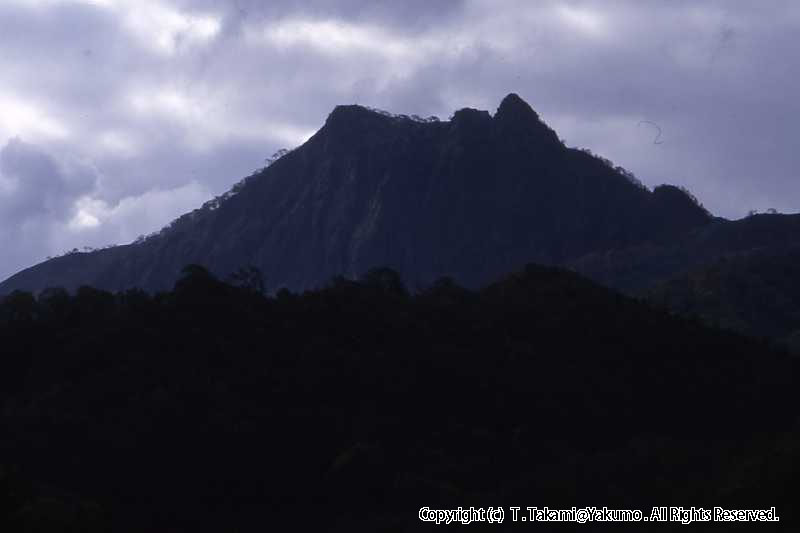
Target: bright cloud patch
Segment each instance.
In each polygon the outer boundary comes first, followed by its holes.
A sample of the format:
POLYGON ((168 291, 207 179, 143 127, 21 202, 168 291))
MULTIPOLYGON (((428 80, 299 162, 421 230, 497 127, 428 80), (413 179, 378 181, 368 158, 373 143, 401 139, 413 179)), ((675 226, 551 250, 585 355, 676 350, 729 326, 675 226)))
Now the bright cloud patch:
POLYGON ((296 46, 306 46, 322 53, 340 56, 355 53, 377 54, 393 60, 413 58, 419 50, 413 41, 397 37, 379 27, 352 24, 339 20, 315 20, 300 19, 289 20, 267 25, 260 35, 251 33, 250 38, 260 38, 267 43, 280 48, 296 46))
POLYGON ((173 54, 183 46, 204 43, 214 38, 220 32, 221 22, 218 17, 210 14, 200 14, 179 10, 167 0, 3 0, 7 3, 38 10, 63 6, 91 6, 112 11, 121 21, 123 26, 139 37, 145 46, 156 52, 167 54, 173 54))
POLYGON ((569 4, 560 4, 556 10, 557 14, 566 25, 572 29, 580 32, 585 35, 600 37, 607 34, 609 27, 605 16, 603 16, 602 12, 584 7, 580 7, 569 4))
POLYGON ((81 230, 87 228, 93 228, 100 225, 100 220, 95 216, 81 209, 80 208, 69 224, 70 229, 77 230, 81 230))
POLYGON ((21 136, 28 138, 51 138, 62 139, 70 135, 67 126, 52 117, 38 105, 26 101, 18 96, 0 93, 0 139, 21 136))
POLYGON ((113 205, 99 198, 87 196, 77 199, 75 203, 75 214, 69 223, 69 229, 74 233, 80 234, 80 238, 91 242, 96 245, 108 243, 124 243, 131 242, 139 235, 149 233, 162 227, 181 215, 201 205, 212 196, 210 191, 204 186, 196 182, 191 182, 186 185, 170 189, 148 191, 138 196, 125 198, 113 205))
POLYGON ((140 153, 141 148, 136 138, 130 133, 120 130, 115 130, 111 129, 103 132, 97 136, 96 141, 97 150, 117 156, 127 158, 133 157, 140 153))
POLYGON ((184 45, 202 44, 212 39, 219 33, 221 25, 217 17, 210 15, 202 15, 186 13, 173 8, 164 2, 144 0, 136 0, 135 2, 119 1, 114 3, 114 7, 122 11, 125 24, 128 28, 140 37, 143 43, 149 46, 154 50, 166 54, 173 54, 184 45))

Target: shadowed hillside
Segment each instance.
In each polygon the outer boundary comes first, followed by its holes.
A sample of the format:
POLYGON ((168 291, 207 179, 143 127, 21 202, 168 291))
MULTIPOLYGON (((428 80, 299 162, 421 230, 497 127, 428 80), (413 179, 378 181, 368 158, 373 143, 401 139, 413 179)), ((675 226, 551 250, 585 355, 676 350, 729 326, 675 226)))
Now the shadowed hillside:
POLYGON ((603 284, 634 293, 643 293, 647 288, 710 265, 723 258, 758 253, 770 248, 786 248, 800 245, 800 215, 763 214, 732 221, 719 219, 690 231, 671 242, 659 244, 649 243, 587 255, 577 260, 569 262, 569 266, 603 284))
POLYGON ((712 324, 740 331, 751 335, 775 339, 800 351, 800 253, 800 248, 796 245, 787 247, 767 247, 724 257, 709 266, 697 269, 653 288, 647 296, 650 300, 682 314, 698 316, 712 324))

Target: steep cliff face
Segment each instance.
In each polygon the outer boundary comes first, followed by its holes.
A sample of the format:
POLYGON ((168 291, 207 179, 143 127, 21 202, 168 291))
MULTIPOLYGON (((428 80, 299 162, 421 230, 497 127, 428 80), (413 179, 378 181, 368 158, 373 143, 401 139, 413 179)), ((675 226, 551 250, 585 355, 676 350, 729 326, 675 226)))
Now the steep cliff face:
POLYGON ((495 115, 472 109, 458 110, 450 121, 423 121, 380 113, 358 106, 337 106, 323 127, 308 141, 262 171, 214 209, 197 210, 158 235, 137 244, 52 260, 23 271, 0 285, 0 294, 16 289, 35 290, 54 285, 75 288, 83 283, 114 290, 137 286, 149 289, 170 288, 183 265, 200 263, 222 277, 245 265, 261 269, 269 286, 299 289, 320 285, 336 275, 356 276, 375 266, 388 266, 399 271, 411 286, 426 284, 441 276, 451 276, 470 287, 484 284, 529 262, 561 264, 588 254, 648 243, 667 243, 688 231, 708 224, 713 218, 679 189, 649 191, 606 161, 579 150, 567 148, 527 103, 513 93, 503 100, 495 115))

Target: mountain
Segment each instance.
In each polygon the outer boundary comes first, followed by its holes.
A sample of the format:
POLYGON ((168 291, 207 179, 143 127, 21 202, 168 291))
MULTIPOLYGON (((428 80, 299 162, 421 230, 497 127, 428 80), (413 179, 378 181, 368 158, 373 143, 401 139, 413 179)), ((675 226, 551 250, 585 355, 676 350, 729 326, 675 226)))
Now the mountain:
MULTIPOLYGON (((712 216, 687 191, 666 184, 649 191, 625 170, 587 152, 566 147, 523 100, 510 94, 495 113, 462 108, 448 121, 396 116, 358 106, 338 106, 309 141, 156 234, 129 245, 56 258, 21 272, 0 285, 0 414, 0 531, 256 531, 297 528, 326 531, 418 531, 420 509, 497 505, 601 506, 649 511, 654 505, 722 506, 743 509, 777 507, 783 525, 798 518, 792 490, 800 453, 800 434, 796 422, 798 359, 779 345, 725 329, 790 341, 797 338, 800 217, 773 214, 731 221, 712 216), (259 270, 269 287, 293 290, 263 291, 259 270), (636 300, 608 286, 645 296, 636 300)), ((580 529, 606 532, 606 524, 588 523, 580 529)))
POLYGON ((75 289, 83 284, 114 291, 136 286, 155 291, 171 288, 183 265, 200 263, 222 278, 243 267, 258 267, 269 286, 301 289, 319 286, 335 275, 354 277, 377 265, 395 268, 412 286, 426 286, 441 276, 450 276, 469 287, 479 287, 529 262, 566 265, 592 254, 640 246, 664 246, 716 222, 688 193, 674 186, 661 186, 650 192, 625 170, 586 151, 566 147, 521 97, 511 94, 504 98, 495 114, 468 108, 457 111, 449 121, 396 116, 354 105, 336 107, 314 137, 243 182, 225 196, 185 215, 157 234, 134 244, 55 258, 18 273, 0 284, 0 294, 56 286, 75 289))
MULTIPOLYGON (((420 531, 419 508, 447 509, 494 506, 591 506, 650 511, 654 505, 760 509, 775 506, 786 531, 799 516, 793 489, 800 452, 797 413, 798 359, 761 342, 675 316, 594 283, 573 272, 531 265, 476 292, 443 280, 418 293, 409 293, 392 270, 373 270, 358 283, 340 278, 323 289, 270 296, 220 282, 200 267, 189 268, 172 290, 152 296, 140 290, 113 294, 86 287, 72 295, 63 290, 45 291, 37 298, 18 292, 0 303, 0 531, 185 532, 295 530, 300 518, 308 531, 420 531)), ((682 531, 686 527, 675 522, 636 530, 682 531)), ((587 522, 579 531, 610 531, 606 523, 587 522)), ((505 529, 495 524, 477 531, 517 529, 507 513, 505 529)))
POLYGON ((714 325, 739 331, 752 336, 772 338, 796 350, 800 349, 800 245, 764 247, 736 254, 726 255, 708 265, 700 267, 655 286, 648 291, 647 296, 650 301, 685 315, 697 316, 714 325))
POLYGON ((655 285, 710 265, 723 258, 741 256, 773 248, 785 248, 800 244, 800 215, 770 214, 760 214, 733 221, 718 218, 709 223, 690 230, 670 242, 653 243, 649 242, 632 246, 592 253, 570 262, 569 266, 599 282, 633 294, 642 294, 655 285))

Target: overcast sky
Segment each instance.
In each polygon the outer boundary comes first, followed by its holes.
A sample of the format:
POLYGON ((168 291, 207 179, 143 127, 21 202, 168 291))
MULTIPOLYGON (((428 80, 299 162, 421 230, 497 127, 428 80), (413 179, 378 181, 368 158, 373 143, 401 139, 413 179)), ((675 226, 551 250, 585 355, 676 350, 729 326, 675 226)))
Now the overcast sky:
POLYGON ((796 177, 800 153, 795 123, 800 111, 800 64, 797 60, 800 1, 655 1, 351 0, 0 0, 0 278, 71 248, 130 242, 222 192, 257 168, 278 148, 298 146, 319 127, 335 104, 359 103, 400 113, 448 118, 455 109, 468 106, 495 111, 503 95, 514 91, 527 100, 570 146, 587 147, 632 171, 649 187, 665 182, 687 186, 713 213, 735 219, 752 210, 800 211, 800 181, 796 177))

